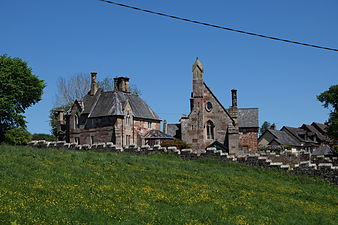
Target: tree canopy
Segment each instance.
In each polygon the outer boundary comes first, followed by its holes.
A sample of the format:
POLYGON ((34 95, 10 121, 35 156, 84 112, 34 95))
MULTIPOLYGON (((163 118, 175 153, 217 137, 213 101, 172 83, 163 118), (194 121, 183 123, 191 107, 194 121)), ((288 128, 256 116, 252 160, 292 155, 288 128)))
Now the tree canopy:
POLYGON ((262 125, 259 130, 260 135, 262 135, 266 130, 270 128, 271 124, 269 122, 265 121, 262 125))
POLYGON ((6 131, 12 128, 19 128, 17 127, 25 128, 26 126, 25 116, 23 114, 27 108, 41 100, 41 98, 45 85, 44 81, 39 79, 36 75, 32 74, 32 69, 28 66, 26 62, 19 58, 12 58, 6 55, 2 55, 0 58, 0 141, 2 140, 6 131))
POLYGON ((327 108, 332 107, 327 124, 328 126, 327 131, 329 136, 330 136, 336 140, 338 139, 338 85, 333 85, 326 91, 317 96, 317 99, 321 102, 322 102, 324 107, 327 108))

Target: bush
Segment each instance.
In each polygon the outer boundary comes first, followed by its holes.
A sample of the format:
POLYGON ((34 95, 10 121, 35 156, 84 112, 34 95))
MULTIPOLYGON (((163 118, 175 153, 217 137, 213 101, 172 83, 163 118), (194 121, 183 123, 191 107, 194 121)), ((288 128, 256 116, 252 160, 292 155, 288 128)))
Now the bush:
POLYGON ((186 149, 191 148, 191 146, 179 139, 176 139, 172 140, 166 140, 161 143, 161 146, 164 147, 168 147, 175 146, 179 149, 186 149))
POLYGON ((29 132, 22 128, 14 128, 7 130, 4 136, 5 142, 9 144, 16 145, 23 145, 30 141, 31 141, 31 135, 29 132))
POLYGON ((42 140, 51 141, 55 141, 58 139, 53 135, 48 134, 36 133, 38 134, 33 134, 32 136, 32 140, 42 140))

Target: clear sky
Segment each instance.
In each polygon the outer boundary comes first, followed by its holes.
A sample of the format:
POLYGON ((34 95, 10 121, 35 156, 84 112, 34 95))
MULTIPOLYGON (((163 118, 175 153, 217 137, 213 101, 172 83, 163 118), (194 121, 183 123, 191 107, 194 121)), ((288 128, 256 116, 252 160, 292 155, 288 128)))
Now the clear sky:
MULTIPOLYGON (((182 114, 189 114, 189 101, 192 84, 191 67, 197 56, 203 62, 205 70, 204 77, 205 81, 226 108, 231 104, 230 89, 238 89, 238 107, 258 107, 260 124, 266 121, 275 122, 278 128, 284 125, 300 127, 303 123, 324 122, 328 117, 329 110, 322 107, 321 103, 316 100, 316 96, 338 82, 338 53, 273 41, 215 29, 143 13, 107 4, 96 0, 0 0, 0 54, 7 54, 12 57, 19 57, 28 62, 34 73, 47 83, 42 100, 27 110, 28 131, 35 133, 49 133, 48 115, 55 102, 56 84, 57 77, 68 77, 80 72, 98 71, 98 79, 110 76, 129 76, 131 80, 142 92, 142 97, 161 117, 171 123, 177 122, 182 114)), ((210 1, 194 0, 178 1, 132 0, 124 1, 119 2, 144 8, 243 30, 331 47, 338 48, 338 0, 286 0, 282 1, 260 0, 233 1, 219 0, 210 1)))

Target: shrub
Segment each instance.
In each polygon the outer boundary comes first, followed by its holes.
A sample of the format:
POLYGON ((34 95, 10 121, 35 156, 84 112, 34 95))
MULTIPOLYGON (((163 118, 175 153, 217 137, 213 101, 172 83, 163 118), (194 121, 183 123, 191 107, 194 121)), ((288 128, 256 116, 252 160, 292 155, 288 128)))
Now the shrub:
POLYGON ((176 146, 179 149, 184 149, 191 148, 191 146, 179 139, 175 139, 173 140, 166 140, 161 143, 161 146, 164 147, 176 146))
POLYGON ((32 140, 41 140, 52 141, 56 141, 57 139, 54 135, 39 133, 34 134, 32 136, 32 140))
POLYGON ((31 135, 29 132, 22 128, 14 128, 7 130, 4 136, 5 142, 9 144, 16 145, 23 145, 30 141, 31 141, 31 135))

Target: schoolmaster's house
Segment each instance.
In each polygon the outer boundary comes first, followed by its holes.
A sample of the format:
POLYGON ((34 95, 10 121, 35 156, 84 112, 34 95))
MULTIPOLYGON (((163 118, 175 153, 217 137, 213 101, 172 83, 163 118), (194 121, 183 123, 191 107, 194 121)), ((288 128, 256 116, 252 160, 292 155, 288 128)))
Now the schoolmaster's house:
POLYGON ((98 87, 96 79, 98 74, 93 72, 91 75, 91 89, 85 97, 81 100, 76 100, 69 110, 65 113, 61 111, 59 113, 59 140, 64 140, 67 142, 81 144, 88 144, 112 142, 117 146, 122 147, 132 145, 140 146, 146 144, 146 138, 150 139, 155 130, 158 138, 152 139, 156 145, 156 140, 162 140, 169 137, 167 136, 161 137, 160 126, 161 119, 142 99, 139 95, 130 92, 129 85, 129 78, 125 77, 118 77, 114 78, 114 91, 104 91, 98 87))

